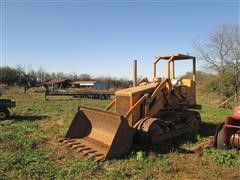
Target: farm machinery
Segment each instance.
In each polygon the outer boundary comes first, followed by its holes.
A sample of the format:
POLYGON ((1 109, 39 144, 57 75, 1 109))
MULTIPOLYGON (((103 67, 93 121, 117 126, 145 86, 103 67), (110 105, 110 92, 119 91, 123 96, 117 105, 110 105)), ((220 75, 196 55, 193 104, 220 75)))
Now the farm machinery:
POLYGON ((233 114, 232 116, 226 117, 224 123, 221 124, 217 127, 215 135, 215 143, 214 143, 217 148, 224 149, 235 148, 240 149, 240 106, 239 106, 234 109, 233 114))
POLYGON ((121 157, 130 151, 133 143, 148 145, 154 145, 181 135, 187 133, 194 132, 198 130, 201 120, 199 113, 194 109, 201 109, 201 106, 196 103, 196 60, 194 56, 179 54, 172 54, 168 55, 156 56, 153 65, 153 77, 151 82, 146 77, 137 83, 137 62, 134 63, 134 72, 133 87, 120 90, 115 92, 115 99, 103 110, 86 107, 79 107, 64 138, 59 141, 74 149, 86 156, 95 157, 97 161, 102 160, 121 157), (175 78, 175 61, 187 60, 191 62, 192 66, 192 77, 188 79, 180 78, 175 78), (160 61, 167 61, 167 78, 157 77, 157 65, 160 61), (111 109, 115 109, 115 112, 110 112, 111 109))
POLYGON ((0 120, 3 120, 9 117, 10 117, 10 113, 9 109, 16 106, 16 101, 11 99, 0 99, 0 120))

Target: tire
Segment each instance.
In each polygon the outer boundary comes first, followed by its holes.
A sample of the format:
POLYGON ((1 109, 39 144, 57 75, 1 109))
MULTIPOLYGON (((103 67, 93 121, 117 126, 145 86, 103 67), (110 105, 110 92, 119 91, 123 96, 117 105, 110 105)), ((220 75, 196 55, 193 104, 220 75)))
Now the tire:
POLYGON ((6 119, 10 117, 10 113, 8 109, 0 109, 0 120, 2 120, 6 119))
POLYGON ((217 136, 217 143, 216 141, 217 148, 222 149, 227 149, 227 147, 225 143, 224 145, 223 138, 223 134, 224 128, 222 127, 218 133, 217 136))

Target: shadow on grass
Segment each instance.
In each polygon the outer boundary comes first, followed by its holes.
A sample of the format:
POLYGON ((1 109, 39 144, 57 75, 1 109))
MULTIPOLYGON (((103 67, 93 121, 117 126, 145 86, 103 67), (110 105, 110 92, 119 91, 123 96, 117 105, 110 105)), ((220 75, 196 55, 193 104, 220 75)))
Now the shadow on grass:
POLYGON ((201 125, 200 130, 199 128, 198 134, 204 137, 213 136, 215 133, 215 131, 217 127, 220 123, 218 124, 213 123, 209 122, 202 122, 201 125))
POLYGON ((178 137, 164 141, 163 142, 153 146, 152 145, 149 149, 149 146, 142 146, 136 145, 134 146, 134 150, 141 150, 147 152, 154 152, 164 154, 171 152, 190 153, 190 152, 189 148, 184 148, 183 146, 187 144, 187 146, 193 146, 201 142, 201 139, 204 138, 211 136, 214 136, 216 128, 218 124, 216 124, 208 122, 202 122, 200 128, 198 132, 189 134, 185 134, 179 137, 178 137))
POLYGON ((45 119, 49 117, 50 116, 41 115, 37 116, 39 115, 14 115, 10 118, 14 121, 12 122, 16 121, 14 122, 19 121, 36 121, 45 119))

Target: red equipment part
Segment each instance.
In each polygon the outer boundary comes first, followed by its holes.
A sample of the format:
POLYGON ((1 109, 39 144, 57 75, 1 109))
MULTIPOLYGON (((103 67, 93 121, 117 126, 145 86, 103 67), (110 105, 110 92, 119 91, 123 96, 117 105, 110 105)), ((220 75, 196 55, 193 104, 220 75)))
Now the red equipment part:
POLYGON ((229 129, 231 125, 232 119, 233 121, 232 117, 227 117, 224 122, 223 131, 223 135, 222 139, 223 137, 223 142, 224 144, 228 144, 229 138, 228 139, 228 134, 230 129, 229 129))
POLYGON ((233 118, 237 120, 240 120, 240 106, 239 106, 235 108, 233 114, 233 118))
POLYGON ((223 143, 229 146, 234 147, 240 147, 240 134, 239 136, 240 130, 240 119, 236 119, 232 117, 227 117, 225 120, 223 128, 223 143))
POLYGON ((240 106, 239 106, 235 108, 233 112, 233 116, 227 117, 225 119, 224 123, 219 126, 216 131, 215 138, 215 145, 219 148, 225 149, 228 148, 235 148, 240 149, 240 106))

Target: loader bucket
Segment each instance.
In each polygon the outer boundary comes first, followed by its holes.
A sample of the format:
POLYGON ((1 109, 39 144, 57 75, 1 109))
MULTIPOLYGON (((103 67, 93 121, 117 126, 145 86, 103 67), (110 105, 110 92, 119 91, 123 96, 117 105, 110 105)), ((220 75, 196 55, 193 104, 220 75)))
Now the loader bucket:
POLYGON ((91 157, 94 157, 98 160, 102 160, 120 157, 129 152, 130 148, 131 149, 134 130, 130 128, 126 119, 121 115, 97 109, 91 108, 81 107, 76 114, 69 128, 63 141, 74 149, 80 150, 78 151, 82 153, 91 157))

